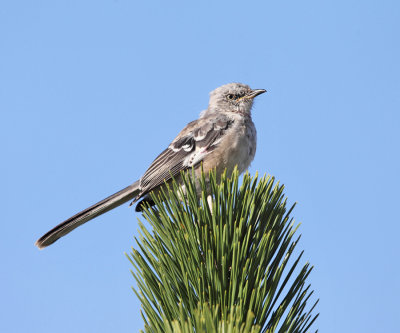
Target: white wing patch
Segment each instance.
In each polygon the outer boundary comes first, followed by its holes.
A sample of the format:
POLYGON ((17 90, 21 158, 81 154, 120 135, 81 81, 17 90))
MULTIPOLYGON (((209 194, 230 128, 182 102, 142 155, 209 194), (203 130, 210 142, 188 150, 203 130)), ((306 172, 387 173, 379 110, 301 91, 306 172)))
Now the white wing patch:
POLYGON ((207 152, 207 147, 203 147, 198 150, 192 153, 191 155, 187 156, 183 162, 183 166, 187 167, 191 167, 202 161, 204 158, 209 152, 208 150, 207 152))

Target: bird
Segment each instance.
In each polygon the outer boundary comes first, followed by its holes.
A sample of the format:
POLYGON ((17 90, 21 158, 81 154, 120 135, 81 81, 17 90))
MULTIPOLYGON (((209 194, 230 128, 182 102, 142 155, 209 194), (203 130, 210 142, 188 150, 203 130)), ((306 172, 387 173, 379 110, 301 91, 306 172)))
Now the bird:
POLYGON ((78 213, 58 225, 46 233, 36 241, 35 245, 40 249, 47 247, 76 228, 100 215, 105 213, 129 201, 136 204, 136 211, 142 211, 144 206, 154 204, 149 195, 152 191, 156 191, 167 182, 179 177, 181 171, 193 168, 195 177, 200 176, 202 169, 206 175, 210 170, 215 170, 217 177, 225 171, 230 174, 236 166, 240 174, 244 172, 250 165, 255 156, 257 141, 257 135, 251 112, 255 97, 266 92, 266 89, 251 89, 248 85, 240 83, 230 83, 221 86, 210 92, 208 108, 201 112, 199 118, 187 124, 165 150, 158 155, 140 179, 123 189, 78 213))

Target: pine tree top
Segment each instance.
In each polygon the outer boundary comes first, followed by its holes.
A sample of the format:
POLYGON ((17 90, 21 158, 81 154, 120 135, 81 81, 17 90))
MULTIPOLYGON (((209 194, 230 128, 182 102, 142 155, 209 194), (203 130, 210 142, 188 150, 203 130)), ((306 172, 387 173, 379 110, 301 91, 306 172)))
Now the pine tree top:
POLYGON ((190 171, 181 175, 185 186, 185 193, 174 181, 171 186, 166 185, 160 193, 152 196, 156 206, 146 208, 143 213, 151 229, 139 221, 141 232, 137 244, 139 250, 133 249, 129 258, 135 269, 132 273, 137 282, 138 290, 133 289, 142 302, 145 332, 307 332, 317 317, 312 312, 317 302, 307 310, 307 303, 313 292, 305 282, 312 269, 309 262, 298 268, 303 252, 292 258, 300 236, 294 239, 297 227, 290 215, 295 205, 287 209, 287 200, 283 193, 284 187, 269 176, 252 177, 246 172, 239 186, 239 175, 236 169, 232 175, 223 174, 218 183, 214 172, 208 175, 209 181, 205 181, 205 175, 199 180, 203 191, 199 197, 190 171), (206 201, 209 195, 212 199, 211 205, 206 201))

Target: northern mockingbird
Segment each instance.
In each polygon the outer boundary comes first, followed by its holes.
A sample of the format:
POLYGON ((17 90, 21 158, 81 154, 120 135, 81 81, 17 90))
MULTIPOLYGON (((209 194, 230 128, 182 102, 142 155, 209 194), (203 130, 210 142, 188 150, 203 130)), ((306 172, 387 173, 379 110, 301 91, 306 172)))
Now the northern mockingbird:
POLYGON ((221 175, 226 168, 229 175, 237 164, 240 173, 247 169, 255 156, 256 146, 256 130, 251 117, 251 111, 254 98, 267 91, 263 89, 252 89, 247 85, 239 83, 231 83, 222 86, 211 92, 208 108, 201 113, 199 119, 191 122, 184 128, 172 142, 153 162, 141 178, 129 186, 69 218, 49 231, 36 241, 36 245, 41 249, 50 245, 76 228, 94 218, 132 199, 134 204, 140 200, 136 207, 136 211, 141 211, 143 202, 152 203, 149 193, 163 185, 165 181, 169 181, 174 177, 179 178, 180 171, 195 167, 195 177, 199 176, 201 172, 200 165, 202 161, 204 171, 207 176, 210 169, 216 169, 216 174, 221 175))

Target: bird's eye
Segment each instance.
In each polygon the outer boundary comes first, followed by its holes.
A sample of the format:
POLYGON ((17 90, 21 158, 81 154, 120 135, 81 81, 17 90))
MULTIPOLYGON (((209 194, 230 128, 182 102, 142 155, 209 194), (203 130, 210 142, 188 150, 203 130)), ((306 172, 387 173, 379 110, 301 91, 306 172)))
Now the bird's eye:
POLYGON ((228 100, 232 100, 235 99, 235 95, 231 94, 228 94, 227 97, 228 100))

